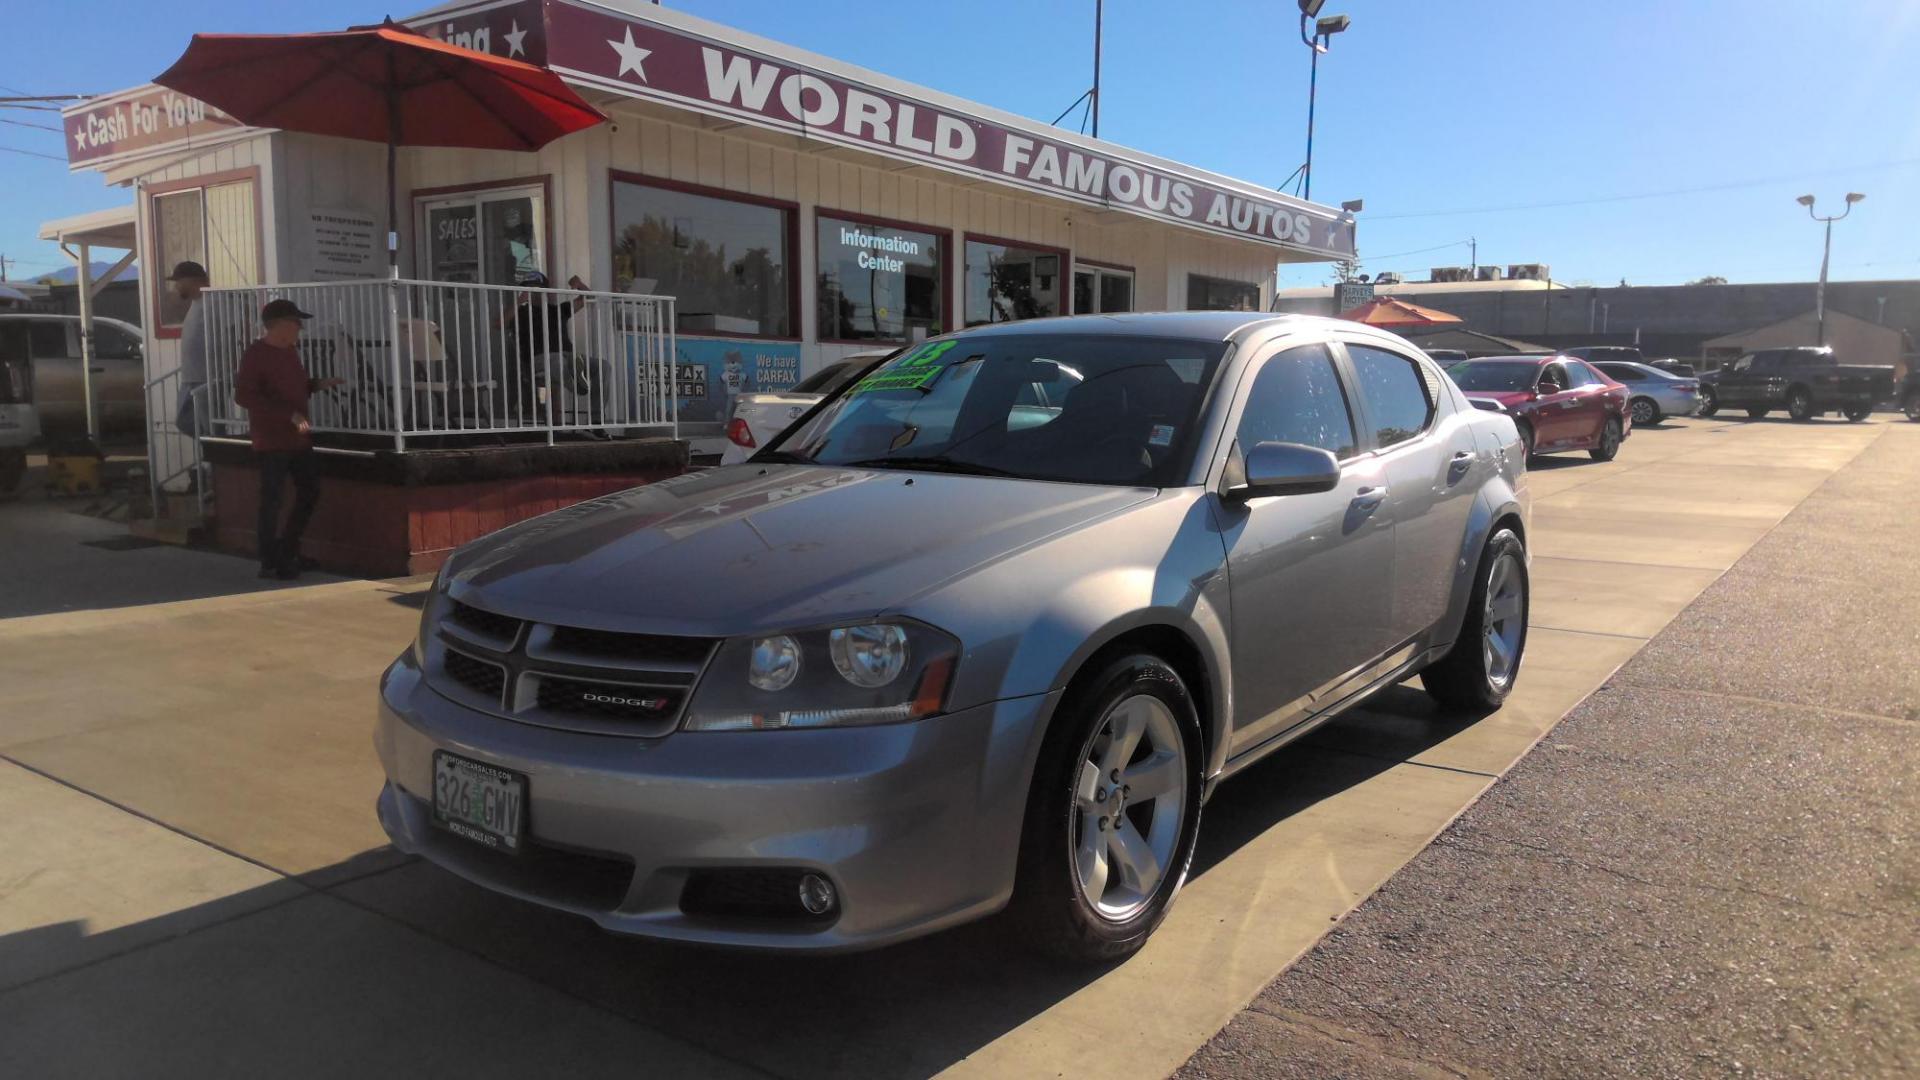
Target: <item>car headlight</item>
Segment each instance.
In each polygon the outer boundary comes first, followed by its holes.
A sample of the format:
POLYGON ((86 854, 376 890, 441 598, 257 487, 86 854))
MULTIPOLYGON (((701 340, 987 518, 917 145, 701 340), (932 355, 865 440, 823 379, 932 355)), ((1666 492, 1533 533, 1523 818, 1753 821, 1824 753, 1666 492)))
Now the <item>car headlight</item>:
POLYGON ((733 639, 724 642, 702 677, 681 727, 688 731, 730 731, 875 725, 912 721, 944 711, 960 650, 954 638, 930 627, 907 621, 887 621, 733 639))
POLYGON ((424 666, 428 655, 428 647, 434 627, 438 624, 442 613, 441 609, 452 562, 451 557, 442 564, 429 589, 425 592, 421 608, 421 615, 413 648, 413 657, 416 664, 424 666))

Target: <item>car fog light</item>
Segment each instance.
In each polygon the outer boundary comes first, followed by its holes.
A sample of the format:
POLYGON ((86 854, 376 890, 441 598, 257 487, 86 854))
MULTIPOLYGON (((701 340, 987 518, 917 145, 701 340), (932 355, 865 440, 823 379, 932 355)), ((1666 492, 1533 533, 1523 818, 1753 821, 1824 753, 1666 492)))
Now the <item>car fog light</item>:
POLYGON ((748 680, 752 686, 765 691, 782 691, 794 682, 799 672, 801 658, 798 643, 790 636, 781 635, 754 640, 748 680))
POLYGON ((871 624, 859 626, 836 628, 829 633, 829 651, 835 667, 841 676, 854 685, 870 689, 887 685, 897 678, 906 665, 908 657, 907 634, 901 626, 889 624, 871 624))
POLYGON ((818 916, 826 914, 833 910, 837 902, 836 890, 828 880, 818 874, 808 873, 802 876, 799 883, 799 900, 808 913, 818 916))

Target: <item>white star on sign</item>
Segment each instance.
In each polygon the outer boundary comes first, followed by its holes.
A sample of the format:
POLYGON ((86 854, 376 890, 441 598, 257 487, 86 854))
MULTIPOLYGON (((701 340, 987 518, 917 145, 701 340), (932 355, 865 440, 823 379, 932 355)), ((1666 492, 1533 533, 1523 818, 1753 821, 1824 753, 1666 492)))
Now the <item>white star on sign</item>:
POLYGON ((616 76, 623 76, 630 72, 636 73, 642 82, 647 82, 647 77, 644 71, 643 62, 650 54, 650 50, 638 47, 633 41, 630 26, 624 30, 623 41, 608 40, 608 44, 620 54, 620 63, 616 76))
POLYGON ((86 131, 82 130, 78 130, 74 132, 74 138, 76 145, 79 149, 87 149, 86 131))
POLYGON ((508 57, 525 55, 524 40, 527 31, 519 27, 516 18, 511 25, 511 31, 503 36, 509 48, 508 57))

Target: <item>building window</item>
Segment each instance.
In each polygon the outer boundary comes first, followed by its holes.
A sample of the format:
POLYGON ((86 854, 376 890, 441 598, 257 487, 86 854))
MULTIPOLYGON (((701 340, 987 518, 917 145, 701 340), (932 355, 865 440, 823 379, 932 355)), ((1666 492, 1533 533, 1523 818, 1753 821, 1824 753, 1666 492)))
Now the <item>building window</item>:
POLYGON ((797 325, 789 260, 794 243, 794 211, 790 206, 740 199, 637 180, 614 181, 613 256, 615 287, 622 291, 675 296, 678 331, 792 338, 797 325))
POLYGON ((150 199, 149 212, 156 265, 164 269, 152 274, 158 336, 175 337, 188 309, 164 279, 180 261, 194 261, 206 267, 212 287, 250 286, 259 282, 259 246, 255 180, 250 176, 245 179, 205 182, 153 192, 150 199))
POLYGON ((533 271, 545 272, 545 186, 522 186, 419 197, 415 202, 424 237, 425 276, 432 281, 515 285, 533 271))
POLYGON ((863 341, 907 341, 939 334, 945 330, 945 242, 939 234, 820 213, 817 217, 818 297, 819 337, 824 340, 863 341))
POLYGON ((1066 253, 1058 249, 1034 247, 998 240, 969 238, 965 247, 965 322, 967 326, 1014 321, 1062 314, 1062 274, 1067 261, 1066 253))
POLYGON ((1187 309, 1193 310, 1257 311, 1259 307, 1259 286, 1255 284, 1194 274, 1188 274, 1187 309))
POLYGON ((1128 312, 1133 311, 1134 272, 1127 269, 1081 264, 1076 266, 1073 285, 1073 314, 1128 312))

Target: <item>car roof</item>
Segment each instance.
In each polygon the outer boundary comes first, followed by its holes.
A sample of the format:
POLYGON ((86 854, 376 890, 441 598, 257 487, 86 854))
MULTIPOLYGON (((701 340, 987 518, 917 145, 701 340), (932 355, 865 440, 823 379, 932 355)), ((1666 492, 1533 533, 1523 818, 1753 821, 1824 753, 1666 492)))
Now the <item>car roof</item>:
POLYGON ((1564 359, 1558 354, 1517 354, 1511 355, 1476 357, 1467 362, 1472 363, 1482 363, 1489 362, 1511 364, 1528 364, 1541 365, 1557 359, 1564 359))
POLYGON ((1179 312, 1121 313, 1053 317, 970 327, 960 332, 975 336, 1024 336, 1057 334, 1130 336, 1229 340, 1250 327, 1265 324, 1331 324, 1350 330, 1363 328, 1361 324, 1350 321, 1298 315, 1284 315, 1261 312, 1187 311, 1179 312))
MULTIPOLYGON (((15 320, 54 320, 72 322, 80 322, 80 316, 75 314, 48 312, 0 312, 0 320, 8 321, 15 320)), ((108 324, 130 331, 137 336, 141 334, 141 328, 136 324, 108 316, 94 315, 94 322, 108 324)))

